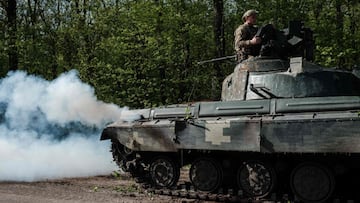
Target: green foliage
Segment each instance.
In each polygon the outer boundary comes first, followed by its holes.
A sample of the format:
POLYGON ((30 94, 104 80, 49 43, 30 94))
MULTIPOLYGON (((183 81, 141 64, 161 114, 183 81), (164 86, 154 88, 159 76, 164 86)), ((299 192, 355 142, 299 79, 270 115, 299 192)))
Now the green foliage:
POLYGON ((127 186, 123 185, 115 186, 114 189, 117 193, 118 192, 127 194, 128 193, 132 193, 139 192, 139 188, 136 184, 132 184, 130 185, 125 185, 127 186))
POLYGON ((80 72, 85 80, 97 87, 98 96, 102 99, 115 102, 119 104, 138 107, 147 107, 187 101, 190 96, 188 91, 198 82, 197 78, 203 74, 205 78, 209 74, 208 70, 199 71, 194 64, 197 58, 208 58, 212 55, 201 56, 205 53, 202 47, 209 39, 204 37, 203 33, 211 33, 211 26, 203 22, 210 21, 199 12, 197 21, 193 21, 195 10, 208 10, 207 5, 198 3, 194 8, 183 2, 180 6, 178 1, 172 1, 165 3, 159 3, 146 1, 138 3, 124 3, 123 7, 104 11, 103 16, 95 21, 94 28, 95 32, 103 33, 92 52, 94 57, 82 66, 80 72), (132 7, 131 11, 124 8, 132 7), (105 32, 110 28, 112 32, 105 32), (186 10, 187 6, 192 9, 186 10), (147 8, 145 13, 143 8, 147 8))
MULTIPOLYGON (((185 0, 121 1, 101 1, 97 0, 79 1, 43 0, 39 1, 27 0, 18 2, 17 33, 17 47, 19 58, 19 68, 49 79, 56 78, 60 73, 73 69, 78 69, 82 80, 94 86, 99 99, 125 106, 140 108, 208 99, 220 94, 221 82, 227 74, 233 71, 233 64, 221 63, 222 75, 217 75, 214 64, 197 65, 197 61, 215 58, 214 21, 213 1, 206 0, 192 1, 185 0)), ((315 62, 328 67, 337 66, 350 69, 359 63, 359 52, 360 34, 359 30, 360 8, 358 1, 349 0, 345 1, 332 0, 318 1, 273 0, 265 1, 224 0, 224 25, 225 55, 233 55, 233 33, 236 27, 242 23, 241 15, 248 9, 256 9, 260 12, 258 24, 272 23, 280 29, 285 28, 290 20, 301 20, 314 30, 316 43, 315 62)), ((9 46, 7 32, 0 33, 0 73, 3 77, 9 68, 8 55, 9 46)), ((6 12, 0 9, 0 25, 6 28, 6 12)))

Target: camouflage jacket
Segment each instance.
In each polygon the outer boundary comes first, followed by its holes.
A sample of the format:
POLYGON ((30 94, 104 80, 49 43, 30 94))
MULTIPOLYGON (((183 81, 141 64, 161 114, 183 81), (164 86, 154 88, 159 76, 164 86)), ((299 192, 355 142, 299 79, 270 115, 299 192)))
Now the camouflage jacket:
POLYGON ((259 51, 259 45, 252 45, 250 44, 250 40, 255 36, 258 30, 257 26, 249 25, 244 23, 237 28, 234 33, 235 39, 235 44, 234 42, 236 52, 239 58, 243 59, 250 55, 254 56, 258 55, 259 51))

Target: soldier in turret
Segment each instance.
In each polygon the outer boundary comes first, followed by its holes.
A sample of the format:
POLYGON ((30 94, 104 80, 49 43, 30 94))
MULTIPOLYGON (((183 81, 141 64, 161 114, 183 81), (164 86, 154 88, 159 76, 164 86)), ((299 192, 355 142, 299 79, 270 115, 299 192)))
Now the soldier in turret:
POLYGON ((258 12, 255 10, 248 10, 243 14, 242 18, 244 22, 244 24, 240 25, 235 31, 234 33, 235 37, 235 43, 234 43, 238 61, 241 61, 246 59, 250 56, 255 56, 259 55, 259 53, 261 46, 261 37, 255 36, 258 30, 258 27, 254 24, 256 24, 257 16, 258 12))

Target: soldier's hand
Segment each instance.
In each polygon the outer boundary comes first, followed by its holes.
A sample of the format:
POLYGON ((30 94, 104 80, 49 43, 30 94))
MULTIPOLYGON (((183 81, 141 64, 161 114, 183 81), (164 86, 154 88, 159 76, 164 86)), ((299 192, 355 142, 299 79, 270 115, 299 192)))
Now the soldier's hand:
POLYGON ((254 37, 250 40, 250 44, 254 45, 262 43, 261 42, 261 38, 259 37, 254 37))

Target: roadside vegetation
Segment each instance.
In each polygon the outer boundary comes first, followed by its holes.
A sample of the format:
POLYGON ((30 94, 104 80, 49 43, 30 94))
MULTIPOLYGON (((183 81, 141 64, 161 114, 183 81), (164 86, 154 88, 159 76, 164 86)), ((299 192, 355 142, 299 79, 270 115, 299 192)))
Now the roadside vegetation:
POLYGON ((150 0, 146 1, 116 0, 105 1, 99 0, 0 0, 0 26, 4 28, 0 35, 0 76, 4 77, 10 70, 21 70, 52 80, 62 73, 73 69, 77 70, 81 79, 93 86, 99 99, 133 108, 140 108, 200 100, 215 100, 220 98, 221 82, 233 69, 234 63, 217 63, 198 65, 198 61, 230 55, 234 55, 233 44, 233 31, 242 23, 241 16, 248 9, 255 9, 260 12, 258 23, 260 25, 271 23, 280 29, 287 27, 289 20, 302 20, 305 26, 313 29, 316 43, 315 62, 327 67, 337 67, 345 69, 352 69, 359 64, 360 40, 360 3, 354 0, 327 0, 323 1, 313 0, 280 0, 258 1, 226 0, 166 0, 150 0))

